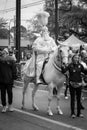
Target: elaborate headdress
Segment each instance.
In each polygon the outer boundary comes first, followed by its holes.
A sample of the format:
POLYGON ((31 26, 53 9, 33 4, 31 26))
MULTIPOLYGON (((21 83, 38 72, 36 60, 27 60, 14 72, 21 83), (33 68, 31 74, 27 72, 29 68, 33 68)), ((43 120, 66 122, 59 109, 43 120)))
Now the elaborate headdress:
POLYGON ((38 19, 38 21, 42 26, 46 26, 48 22, 48 17, 50 16, 48 12, 44 11, 40 11, 42 12, 37 13, 37 15, 36 15, 38 19))
POLYGON ((48 18, 50 16, 48 12, 44 11, 40 11, 42 12, 37 13, 36 17, 37 15, 37 18, 46 17, 48 18))

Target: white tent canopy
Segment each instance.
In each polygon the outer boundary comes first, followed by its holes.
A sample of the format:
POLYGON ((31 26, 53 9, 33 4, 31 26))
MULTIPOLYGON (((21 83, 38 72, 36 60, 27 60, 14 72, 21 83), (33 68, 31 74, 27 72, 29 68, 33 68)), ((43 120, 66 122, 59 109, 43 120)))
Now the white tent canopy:
POLYGON ((58 42, 59 44, 72 47, 75 48, 81 47, 79 46, 81 45, 87 45, 87 43, 84 42, 80 40, 76 37, 73 35, 71 35, 68 39, 63 42, 59 41, 58 42))

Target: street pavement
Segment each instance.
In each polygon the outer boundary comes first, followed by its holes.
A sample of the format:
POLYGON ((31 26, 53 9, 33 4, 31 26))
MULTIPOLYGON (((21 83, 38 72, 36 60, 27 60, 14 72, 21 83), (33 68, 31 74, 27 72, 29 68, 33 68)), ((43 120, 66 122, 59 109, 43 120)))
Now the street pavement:
MULTIPOLYGON (((35 100, 38 107, 39 107, 39 111, 33 111, 32 109, 32 105, 31 98, 32 88, 29 88, 29 86, 26 93, 25 102, 25 109, 23 110, 21 109, 22 97, 22 93, 23 87, 14 87, 13 90, 13 105, 15 109, 15 111, 13 112, 8 112, 4 113, 4 114, 0 112, 0 130, 84 130, 82 129, 87 130, 87 101, 86 99, 82 101, 85 108, 85 110, 82 110, 83 115, 84 113, 84 118, 78 118, 72 119, 70 116, 70 96, 68 100, 65 100, 64 97, 64 90, 61 91, 60 106, 64 114, 62 115, 58 115, 56 109, 56 98, 54 98, 51 104, 52 110, 54 114, 53 116, 48 116, 47 114, 48 92, 44 89, 47 89, 43 86, 44 87, 43 90, 39 90, 37 91, 35 100)), ((1 112, 1 108, 0 106, 0 110, 1 112)))

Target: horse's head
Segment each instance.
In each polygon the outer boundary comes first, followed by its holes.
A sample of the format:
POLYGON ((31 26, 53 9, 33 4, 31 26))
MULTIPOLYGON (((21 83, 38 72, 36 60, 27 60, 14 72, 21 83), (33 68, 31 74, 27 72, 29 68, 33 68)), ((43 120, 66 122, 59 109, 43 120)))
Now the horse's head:
POLYGON ((69 47, 67 46, 63 46, 63 45, 59 47, 58 50, 58 58, 60 59, 61 63, 61 65, 67 65, 69 62, 69 47))

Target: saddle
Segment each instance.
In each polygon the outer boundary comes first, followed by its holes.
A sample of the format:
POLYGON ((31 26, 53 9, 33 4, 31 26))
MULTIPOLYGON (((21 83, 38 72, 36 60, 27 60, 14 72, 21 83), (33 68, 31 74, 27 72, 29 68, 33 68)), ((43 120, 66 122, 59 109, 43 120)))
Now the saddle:
POLYGON ((42 68, 42 70, 39 78, 41 82, 41 84, 47 85, 47 84, 44 79, 43 75, 45 66, 48 62, 49 60, 49 58, 46 58, 44 61, 42 68))

